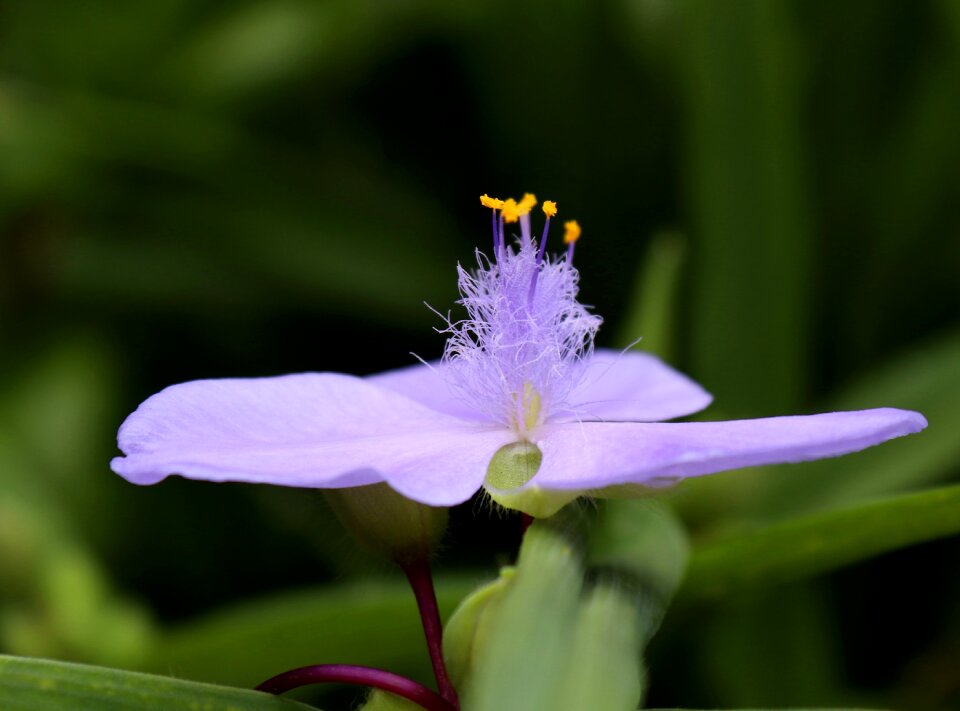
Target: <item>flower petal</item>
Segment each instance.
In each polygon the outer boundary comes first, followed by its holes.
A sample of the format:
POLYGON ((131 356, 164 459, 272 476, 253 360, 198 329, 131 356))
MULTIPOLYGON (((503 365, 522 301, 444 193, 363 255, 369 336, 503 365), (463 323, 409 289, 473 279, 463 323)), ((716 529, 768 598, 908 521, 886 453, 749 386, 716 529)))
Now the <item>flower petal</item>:
POLYGON ((547 425, 541 428, 541 437, 537 443, 543 454, 541 469, 529 484, 547 489, 591 489, 626 483, 657 485, 669 480, 702 475, 744 467, 811 460, 854 452, 896 437, 920 431, 926 427, 926 420, 919 413, 894 409, 875 409, 861 411, 722 422, 670 423, 572 423, 547 425))
POLYGON ((639 351, 621 351, 597 349, 591 358, 585 361, 581 382, 575 387, 568 398, 570 406, 568 411, 552 416, 551 421, 567 422, 578 421, 609 421, 654 422, 688 415, 703 409, 711 403, 712 396, 691 379, 673 369, 651 354, 639 351))
POLYGON ((456 366, 438 360, 387 371, 365 377, 368 381, 397 392, 431 409, 464 419, 476 421, 489 421, 487 417, 470 406, 467 400, 459 396, 454 389, 450 387, 450 371, 456 366))
POLYGON ((354 377, 329 372, 256 379, 230 379, 195 381, 172 386, 148 399, 124 423, 118 436, 120 449, 128 456, 113 459, 112 470, 134 483, 153 484, 172 474, 213 481, 236 481, 319 488, 336 488, 385 481, 412 498, 431 505, 451 505, 465 500, 481 486, 490 457, 511 435, 507 431, 481 427, 429 409, 405 397, 354 377))

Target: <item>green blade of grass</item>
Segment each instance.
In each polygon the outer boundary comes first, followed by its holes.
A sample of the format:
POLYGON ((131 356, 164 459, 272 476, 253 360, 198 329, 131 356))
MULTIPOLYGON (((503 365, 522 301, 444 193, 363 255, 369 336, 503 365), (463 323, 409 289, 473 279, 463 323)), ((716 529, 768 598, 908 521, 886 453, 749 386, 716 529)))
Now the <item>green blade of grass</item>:
POLYGON ((10 711, 168 711, 172 709, 202 709, 206 711, 306 711, 313 707, 260 692, 203 684, 164 677, 47 660, 0 656, 0 708, 10 711))
POLYGON ((794 519, 703 545, 694 550, 681 596, 686 600, 724 597, 742 589, 770 585, 809 577, 887 552, 926 541, 960 533, 960 485, 927 491, 794 519))
POLYGON ((807 324, 810 238, 808 234, 801 124, 800 43, 786 4, 754 0, 735 0, 719 3, 708 0, 688 0, 681 4, 688 144, 687 193, 693 206, 695 223, 691 228, 693 263, 692 341, 693 373, 732 412, 772 413, 798 403, 804 390, 805 356, 809 341, 807 324))
POLYGON ((960 449, 960 439, 955 436, 960 423, 960 332, 952 331, 868 375, 839 394, 831 403, 833 409, 844 410, 889 406, 918 410, 927 417, 931 426, 921 434, 877 447, 855 455, 786 468, 767 478, 755 504, 757 513, 764 518, 778 518, 862 501, 868 498, 942 480, 956 470, 960 449))
POLYGON ((661 232, 653 237, 647 251, 647 255, 637 271, 627 313, 622 323, 617 341, 618 345, 627 346, 642 338, 637 347, 655 354, 668 361, 673 360, 676 344, 674 340, 674 328, 677 323, 678 302, 680 293, 680 279, 686 253, 686 243, 682 235, 671 232, 661 232))

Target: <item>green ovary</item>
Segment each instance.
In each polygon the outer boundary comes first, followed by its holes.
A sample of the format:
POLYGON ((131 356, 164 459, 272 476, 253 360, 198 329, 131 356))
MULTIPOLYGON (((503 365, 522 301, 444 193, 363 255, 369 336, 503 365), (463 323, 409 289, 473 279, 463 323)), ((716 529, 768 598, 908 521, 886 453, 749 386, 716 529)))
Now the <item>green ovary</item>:
POLYGON ((505 508, 521 511, 537 518, 545 518, 551 516, 566 504, 581 495, 578 491, 557 491, 545 490, 535 486, 526 486, 538 472, 542 461, 542 453, 536 445, 527 441, 519 441, 503 446, 495 453, 490 462, 485 480, 485 488, 493 500, 505 508))

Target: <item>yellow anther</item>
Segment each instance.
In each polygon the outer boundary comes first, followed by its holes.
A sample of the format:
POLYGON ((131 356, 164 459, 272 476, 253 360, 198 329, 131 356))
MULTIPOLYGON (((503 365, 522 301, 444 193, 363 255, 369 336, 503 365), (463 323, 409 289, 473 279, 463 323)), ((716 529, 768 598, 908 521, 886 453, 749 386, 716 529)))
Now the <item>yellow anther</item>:
POLYGON ((557 207, 556 202, 547 200, 548 201, 544 201, 542 208, 545 215, 549 218, 554 217, 557 213, 557 207))
POLYGON ((510 223, 517 222, 521 213, 517 202, 511 198, 504 201, 501 209, 503 218, 506 223, 510 223))
POLYGON ((529 213, 533 207, 535 207, 537 203, 537 198, 532 193, 526 193, 518 204, 518 211, 520 215, 525 215, 529 213))
POLYGON ((580 238, 581 232, 581 228, 576 220, 573 220, 565 222, 565 227, 564 244, 568 244, 575 243, 580 238))
POLYGON ((485 207, 496 209, 502 209, 504 205, 504 201, 496 198, 489 197, 489 196, 485 194, 480 197, 481 204, 485 207))

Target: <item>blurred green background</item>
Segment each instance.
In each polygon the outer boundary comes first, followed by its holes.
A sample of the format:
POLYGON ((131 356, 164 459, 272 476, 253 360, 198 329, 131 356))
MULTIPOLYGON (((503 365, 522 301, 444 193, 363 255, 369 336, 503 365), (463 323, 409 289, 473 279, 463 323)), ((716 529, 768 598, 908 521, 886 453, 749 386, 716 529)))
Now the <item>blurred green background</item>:
MULTIPOLYGON (((838 461, 717 476, 667 494, 697 543, 959 479, 960 445, 960 3, 797 0, 571 0, 469 3, 434 0, 137 0, 5 0, 0 15, 0 652, 74 659, 247 686, 297 663, 366 660, 428 678, 414 607, 391 570, 357 553, 315 493, 172 480, 150 489, 130 486, 108 471, 117 425, 141 400, 167 384, 194 378, 327 370, 368 373, 439 355, 438 319, 423 303, 445 310, 456 298, 454 265, 488 240, 488 216, 476 196, 537 193, 585 228, 577 254, 584 300, 606 318, 599 344, 623 347, 635 339, 691 374, 716 395, 709 419, 891 405, 923 410, 932 424, 925 434, 838 461)), ((916 711, 956 708, 960 701, 960 542, 956 536, 875 557, 793 584, 756 580, 723 594, 684 593, 649 652, 652 706, 896 705, 916 711)), ((511 556, 517 541, 517 523, 469 504, 456 514, 444 556, 446 607, 511 556)))

